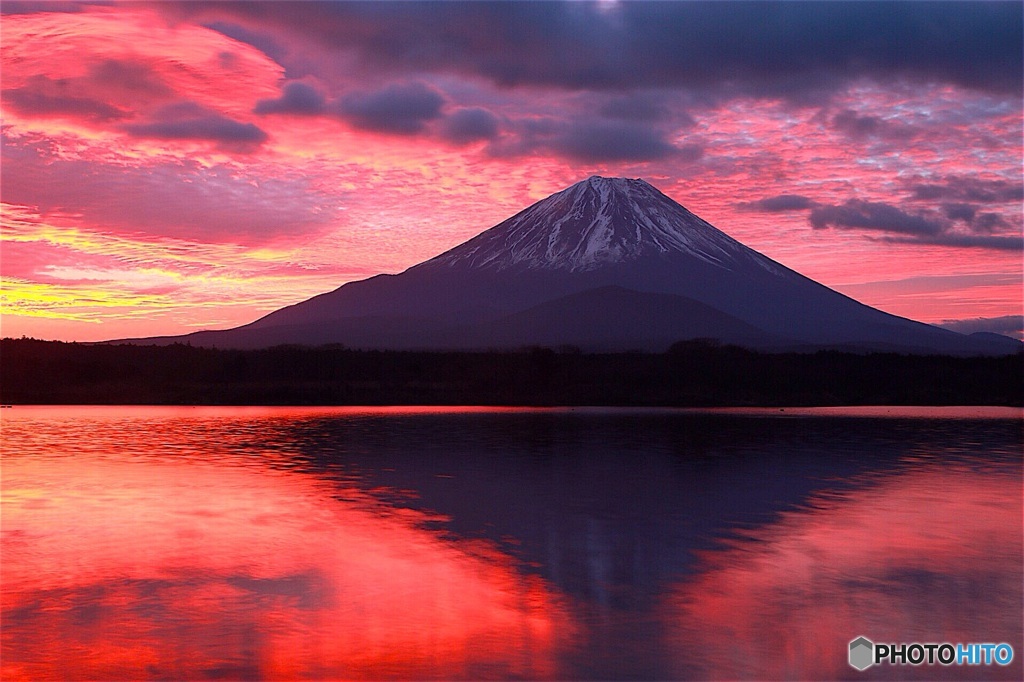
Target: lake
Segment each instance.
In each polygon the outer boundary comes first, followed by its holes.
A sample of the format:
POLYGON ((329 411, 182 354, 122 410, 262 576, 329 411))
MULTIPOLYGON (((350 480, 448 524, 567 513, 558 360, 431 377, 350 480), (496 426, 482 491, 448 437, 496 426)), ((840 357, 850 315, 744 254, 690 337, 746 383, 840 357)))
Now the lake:
POLYGON ((349 679, 353 678, 704 679, 949 678, 1022 679, 1022 411, 999 408, 852 408, 714 411, 601 409, 17 407, 2 410, 2 670, 4 679, 349 679), (860 673, 848 664, 848 644, 860 635, 876 643, 1009 643, 1015 654, 1010 665, 875 665, 860 673))

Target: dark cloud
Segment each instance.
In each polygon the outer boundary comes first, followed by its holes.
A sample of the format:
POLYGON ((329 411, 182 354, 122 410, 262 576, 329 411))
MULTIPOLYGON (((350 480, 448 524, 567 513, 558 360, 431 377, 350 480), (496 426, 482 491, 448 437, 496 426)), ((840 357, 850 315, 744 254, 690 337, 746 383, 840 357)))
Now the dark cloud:
POLYGON ((828 227, 845 228, 855 228, 924 236, 937 235, 945 231, 946 223, 920 214, 911 214, 889 204, 851 199, 841 205, 818 206, 811 211, 809 220, 814 228, 821 229, 828 227))
POLYGON ((834 128, 854 137, 862 137, 875 134, 880 127, 881 121, 878 117, 870 116, 858 116, 854 111, 846 110, 833 117, 832 124, 834 128))
POLYGON ((38 0, 5 0, 0 5, 0 15, 29 14, 43 12, 78 13, 84 10, 90 5, 111 5, 113 0, 93 0, 89 2, 80 1, 38 0))
POLYGON ((958 220, 970 223, 973 221, 978 210, 976 205, 960 203, 948 203, 942 205, 943 212, 951 220, 958 220))
POLYGON ((692 163, 702 159, 705 153, 703 145, 698 144, 685 144, 674 146, 674 158, 683 162, 692 163))
MULTIPOLYGON (((615 97, 609 100, 598 111, 605 117, 627 121, 648 122, 657 122, 666 120, 672 116, 672 110, 660 98, 647 94, 631 94, 633 95, 615 97)), ((687 127, 694 125, 693 119, 685 112, 678 114, 682 119, 681 123, 687 127)))
POLYGON ((974 234, 991 234, 1008 229, 1012 227, 1001 214, 990 212, 980 213, 978 205, 959 203, 948 203, 942 205, 942 210, 948 219, 965 223, 974 234))
POLYGON ((555 156, 586 163, 626 161, 640 162, 671 158, 683 162, 693 162, 703 158, 704 148, 697 144, 672 144, 668 131, 641 123, 606 119, 599 116, 583 116, 574 120, 546 117, 527 118, 511 121, 505 134, 488 146, 488 153, 496 157, 512 158, 520 156, 541 155, 555 156))
POLYGON ((998 229, 1010 227, 1009 223, 999 214, 982 214, 973 216, 967 227, 968 231, 954 229, 954 223, 947 217, 924 212, 911 213, 889 204, 856 200, 849 200, 841 205, 816 206, 810 213, 809 220, 815 229, 833 228, 866 230, 890 233, 882 239, 891 243, 931 245, 1006 250, 1024 249, 1024 241, 1019 234, 1015 235, 994 234, 998 229))
POLYGON ((550 147, 559 154, 582 162, 611 161, 642 161, 666 158, 678 151, 665 137, 662 133, 649 127, 621 122, 597 121, 585 121, 571 123, 566 130, 551 141, 550 147))
POLYGON ((861 115, 851 110, 845 110, 833 116, 832 123, 833 128, 849 137, 857 139, 876 138, 891 140, 905 140, 913 137, 917 134, 917 130, 911 126, 902 123, 889 121, 876 116, 868 115, 861 115))
POLYGON ((138 105, 140 98, 146 101, 173 96, 173 91, 148 64, 126 60, 106 59, 90 67, 86 83, 88 87, 120 96, 130 97, 132 104, 138 105))
POLYGON ((254 113, 261 114, 285 114, 316 115, 324 113, 326 103, 322 94, 313 87, 305 83, 296 81, 287 83, 284 87, 280 98, 259 100, 254 109, 254 113))
MULTIPOLYGON (((703 156, 703 148, 698 145, 675 145, 669 140, 671 129, 666 125, 656 125, 649 119, 668 117, 669 110, 657 110, 651 98, 616 98, 597 113, 587 112, 570 120, 559 118, 525 118, 504 123, 489 109, 477 106, 456 108, 448 113, 444 110, 446 97, 436 89, 421 82, 388 85, 374 91, 351 92, 335 100, 326 100, 320 92, 306 83, 294 81, 285 85, 279 98, 260 100, 253 111, 258 114, 284 113, 337 116, 362 129, 401 135, 433 134, 457 145, 481 141, 492 142, 487 151, 493 156, 512 157, 537 153, 553 155, 585 162, 614 161, 647 161, 671 157, 683 161, 695 161, 703 156), (632 110, 637 116, 627 117, 632 110)), ((683 112, 684 125, 693 121, 683 112)))
POLYGON ((439 92, 420 82, 404 84, 393 84, 376 91, 350 93, 340 98, 336 106, 339 114, 357 127, 368 130, 398 134, 413 134, 421 132, 428 122, 439 117, 445 100, 439 92))
POLYGON ((54 79, 41 74, 30 77, 21 87, 3 90, 4 102, 23 115, 39 117, 61 117, 96 123, 102 123, 131 117, 131 112, 141 106, 171 97, 172 91, 147 64, 123 60, 108 59, 89 66, 85 74, 74 77, 54 79))
POLYGON ((975 216, 970 222, 971 227, 974 232, 983 233, 990 233, 999 231, 1010 228, 1011 226, 1002 215, 995 213, 983 213, 975 216))
POLYGON ((703 154, 703 147, 694 144, 676 145, 670 141, 671 127, 650 120, 668 116, 668 110, 657 112, 650 97, 616 97, 598 113, 589 113, 569 119, 535 118, 507 121, 507 130, 498 116, 481 106, 468 106, 444 113, 445 95, 423 82, 388 85, 378 90, 352 92, 330 101, 309 85, 294 80, 287 84, 279 98, 259 100, 254 111, 257 115, 282 113, 338 116, 357 128, 402 135, 430 134, 460 145, 482 140, 492 143, 487 148, 488 154, 498 157, 513 157, 531 154, 548 154, 587 163, 605 161, 647 161, 671 158, 681 161, 697 161, 703 154), (631 110, 638 114, 631 119, 626 116, 631 110))
POLYGON ((163 107, 154 114, 149 122, 123 125, 122 129, 132 136, 168 140, 195 140, 215 142, 221 147, 237 151, 248 151, 263 143, 267 138, 266 133, 253 124, 236 121, 192 102, 181 102, 163 107))
POLYGON ((788 212, 804 210, 813 208, 818 204, 806 196, 785 194, 772 197, 769 197, 751 202, 742 203, 738 205, 741 210, 755 212, 788 212))
POLYGON ((126 118, 128 113, 103 101, 91 98, 67 94, 67 88, 61 87, 60 83, 43 76, 36 76, 24 87, 2 90, 3 102, 22 115, 37 117, 57 117, 78 119, 95 122, 104 122, 126 118))
POLYGON ((142 233, 203 241, 228 241, 247 244, 264 243, 282 236, 313 233, 330 225, 337 216, 325 207, 338 205, 338 198, 326 196, 311 188, 307 180, 300 177, 265 178, 247 173, 236 166, 209 166, 186 159, 136 167, 101 161, 65 158, 55 143, 42 139, 12 139, 3 134, 0 176, 5 203, 35 207, 42 215, 74 214, 82 216, 85 221, 121 233, 142 233))
POLYGON ((291 57, 289 50, 278 41, 264 31, 250 29, 244 26, 228 22, 219 22, 215 21, 205 25, 205 27, 221 33, 234 40, 251 45, 265 54, 272 59, 280 64, 289 61, 291 57))
POLYGON ((963 176, 950 176, 937 183, 918 183, 909 185, 913 199, 932 204, 938 202, 938 207, 947 219, 960 223, 968 230, 969 234, 959 236, 964 245, 975 245, 978 240, 986 243, 1003 244, 1003 248, 1011 248, 1020 241, 1016 237, 998 234, 1014 230, 1014 226, 1004 215, 997 212, 982 210, 987 206, 1018 204, 1024 199, 1024 184, 1019 180, 986 180, 963 176))
POLYGON ((21 87, 3 90, 3 103, 25 116, 69 118, 107 128, 114 124, 121 131, 135 137, 174 140, 208 140, 229 151, 251 151, 267 139, 266 133, 252 123, 239 122, 193 102, 173 102, 174 92, 148 62, 119 59, 106 59, 90 65, 82 76, 54 79, 44 75, 31 76, 21 87))
POLYGON ((714 97, 740 95, 812 99, 861 78, 946 83, 1015 96, 1022 91, 1022 5, 1015 2, 626 2, 610 7, 592 3, 534 2, 362 3, 196 3, 160 4, 166 12, 240 24, 265 34, 275 30, 282 40, 316 42, 354 55, 364 68, 395 73, 456 72, 483 76, 503 86, 535 85, 577 89, 633 90, 644 87, 683 87, 714 97))
POLYGON ((567 124, 563 121, 552 117, 541 116, 509 121, 509 134, 492 141, 487 148, 487 153, 493 157, 504 158, 510 158, 542 152, 546 153, 550 152, 549 145, 552 139, 561 132, 565 132, 567 124))
POLYGON ((499 133, 500 127, 498 118, 488 110, 476 107, 470 107, 457 110, 445 118, 442 124, 442 135, 448 140, 457 144, 465 144, 481 140, 494 140, 499 133))
POLYGON ((1013 181, 999 180, 985 180, 962 176, 950 176, 940 183, 920 183, 912 185, 910 189, 916 198, 922 200, 940 200, 985 203, 1010 203, 1024 201, 1024 182, 1017 180, 1013 181))
POLYGON ((964 334, 983 332, 1002 334, 1011 337, 1020 339, 1024 330, 1024 315, 1008 315, 999 317, 983 318, 975 318, 956 320, 946 320, 937 325, 944 328, 964 334))

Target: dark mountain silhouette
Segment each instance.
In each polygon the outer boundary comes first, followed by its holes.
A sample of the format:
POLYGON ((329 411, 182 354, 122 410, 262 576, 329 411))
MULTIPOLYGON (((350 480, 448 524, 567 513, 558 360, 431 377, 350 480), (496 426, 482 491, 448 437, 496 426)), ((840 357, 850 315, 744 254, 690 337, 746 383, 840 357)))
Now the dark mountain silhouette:
POLYGON ((589 347, 599 350, 620 350, 624 348, 643 348, 666 349, 674 342, 684 339, 704 338, 737 345, 748 346, 773 340, 762 330, 695 300, 671 294, 643 293, 615 286, 605 286, 555 299, 489 323, 480 324, 466 330, 466 339, 472 339, 478 347, 505 345, 540 345, 552 347, 578 344, 582 340, 590 340, 589 347))
POLYGON ((287 343, 312 345, 339 343, 350 347, 385 349, 474 349, 569 343, 587 350, 663 350, 674 341, 704 337, 761 349, 809 349, 825 347, 967 354, 1013 352, 1005 341, 964 335, 881 312, 814 282, 734 240, 642 180, 594 176, 553 195, 462 244, 397 275, 380 275, 345 285, 234 329, 146 340, 155 343, 181 342, 225 348, 255 348, 287 343))

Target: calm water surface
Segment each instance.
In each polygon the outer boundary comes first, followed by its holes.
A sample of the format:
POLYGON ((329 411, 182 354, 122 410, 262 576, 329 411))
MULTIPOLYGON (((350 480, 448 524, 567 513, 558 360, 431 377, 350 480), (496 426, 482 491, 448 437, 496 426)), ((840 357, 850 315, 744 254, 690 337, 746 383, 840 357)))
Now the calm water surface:
POLYGON ((1021 412, 1002 409, 648 410, 176 408, 20 407, 2 411, 2 670, 4 679, 551 678, 569 679, 794 678, 1022 678, 1021 412), (877 642, 1008 642, 1016 652, 1009 667, 876 667, 860 674, 846 664, 846 643, 861 634, 877 642))

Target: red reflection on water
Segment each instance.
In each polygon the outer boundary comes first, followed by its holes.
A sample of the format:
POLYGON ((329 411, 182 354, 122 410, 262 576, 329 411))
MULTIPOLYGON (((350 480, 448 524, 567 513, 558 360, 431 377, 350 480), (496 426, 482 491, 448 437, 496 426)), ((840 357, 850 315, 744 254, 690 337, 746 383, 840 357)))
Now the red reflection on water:
POLYGON ((274 678, 444 677, 555 676, 554 652, 569 638, 570 621, 561 603, 540 579, 520 575, 510 559, 487 544, 448 540, 422 527, 426 515, 386 508, 368 498, 301 474, 187 461, 137 461, 88 454, 57 459, 29 457, 6 459, 3 466, 3 679, 274 678))
POLYGON ((703 678, 752 679, 824 679, 855 676, 1020 678, 1022 573, 1021 484, 1018 476, 948 470, 911 472, 871 487, 812 502, 810 509, 787 513, 778 523, 752 533, 729 549, 705 554, 701 574, 677 588, 667 602, 668 619, 676 624, 669 645, 700 667, 679 672, 703 678), (862 674, 847 665, 848 642, 862 635, 876 642, 1008 642, 1015 648, 1015 661, 1008 667, 911 666, 875 667, 862 674))

